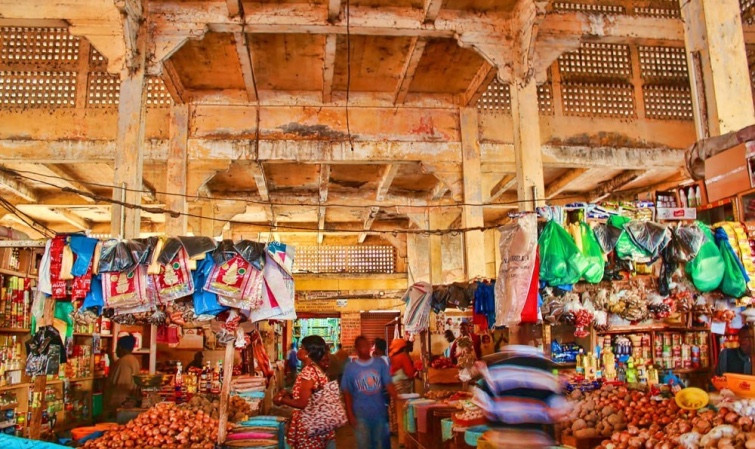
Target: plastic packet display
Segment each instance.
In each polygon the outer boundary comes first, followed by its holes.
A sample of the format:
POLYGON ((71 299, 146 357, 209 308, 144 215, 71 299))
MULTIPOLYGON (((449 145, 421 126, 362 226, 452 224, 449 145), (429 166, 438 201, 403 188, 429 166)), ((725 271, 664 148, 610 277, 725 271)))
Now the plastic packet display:
POLYGON ((160 263, 159 274, 154 279, 159 301, 164 304, 171 302, 179 298, 191 295, 194 291, 194 284, 189 267, 189 258, 185 249, 181 247, 176 252, 174 257, 168 263, 160 263))
POLYGON ((113 309, 135 307, 147 303, 146 285, 146 266, 138 264, 129 271, 104 273, 102 276, 103 290, 103 294, 106 306, 113 309))
POLYGON ((262 290, 264 283, 263 272, 253 267, 249 268, 248 279, 245 284, 245 289, 240 298, 236 299, 220 295, 217 296, 218 303, 224 306, 237 308, 243 310, 250 310, 259 308, 262 304, 262 290))
POLYGON ((220 264, 216 264, 213 268, 204 286, 204 290, 218 295, 223 297, 228 301, 240 301, 251 279, 252 269, 252 265, 239 255, 235 255, 230 259, 220 264))

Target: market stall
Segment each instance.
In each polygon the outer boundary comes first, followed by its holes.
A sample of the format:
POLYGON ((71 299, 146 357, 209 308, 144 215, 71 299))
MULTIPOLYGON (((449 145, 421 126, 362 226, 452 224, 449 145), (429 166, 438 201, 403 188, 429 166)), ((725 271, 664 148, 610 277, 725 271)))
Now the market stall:
MULTIPOLYGON (((480 358, 513 341, 540 347, 575 402, 580 420, 568 422, 557 436, 564 444, 590 448, 602 443, 600 438, 625 438, 628 424, 657 434, 678 417, 674 394, 688 387, 710 388, 711 381, 734 385, 734 395, 742 393, 754 380, 749 362, 736 374, 714 377, 736 365, 725 357, 751 358, 751 345, 739 342, 752 340, 748 323, 754 321, 749 294, 753 277, 753 252, 743 225, 728 221, 709 226, 688 219, 672 223, 652 221, 654 214, 645 204, 634 208, 578 205, 568 208, 540 208, 537 213, 512 215, 510 224, 501 228, 501 267, 497 279, 443 285, 415 284, 406 292, 403 331, 420 342, 425 378, 422 390, 401 396, 396 407, 402 417, 398 440, 410 447, 467 446, 485 431, 474 426, 499 419, 485 411, 484 403, 463 396, 476 390, 481 377, 480 358), (438 339, 450 330, 453 337, 445 354, 432 353, 438 339), (481 348, 481 335, 494 349, 481 348), (435 439, 440 428, 442 441, 435 439)), ((745 444, 749 417, 725 413, 722 417, 740 424, 738 442, 745 444)), ((657 438, 649 447, 662 447, 671 437, 657 438)), ((719 417, 718 409, 704 414, 719 417)), ((695 412, 682 415, 690 421, 695 412)))
POLYGON ((248 440, 282 441, 282 421, 271 417, 268 424, 259 424, 265 404, 282 382, 277 352, 269 355, 261 334, 282 333, 279 322, 294 319, 293 248, 277 242, 266 244, 248 241, 222 241, 193 237, 160 238, 103 241, 72 233, 37 244, 39 257, 34 268, 34 285, 20 277, 11 277, 3 296, 4 319, 11 322, 3 331, 21 332, 24 341, 12 337, 3 345, 2 384, 4 432, 34 439, 68 436, 87 447, 210 447, 227 440, 248 440), (117 339, 125 334, 135 342, 132 358, 142 356, 143 373, 133 376, 135 387, 108 415, 124 424, 94 425, 102 419, 102 393, 109 369, 121 353, 115 351, 117 339), (156 372, 157 341, 166 347, 219 348, 198 352, 216 360, 188 367, 160 360, 162 372, 156 372), (78 386, 88 381, 88 390, 78 386))

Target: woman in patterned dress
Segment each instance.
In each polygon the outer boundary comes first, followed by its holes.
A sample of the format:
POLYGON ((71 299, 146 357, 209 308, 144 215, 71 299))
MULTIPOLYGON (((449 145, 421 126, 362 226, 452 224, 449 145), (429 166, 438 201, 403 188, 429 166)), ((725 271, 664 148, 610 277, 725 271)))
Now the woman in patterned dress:
MULTIPOLYGON (((292 392, 281 391, 274 399, 275 405, 286 405, 298 409, 304 409, 313 393, 323 388, 328 381, 326 373, 328 367, 327 346, 324 340, 318 336, 308 336, 301 340, 301 348, 298 354, 299 359, 303 362, 304 367, 296 379, 292 392)), ((310 437, 300 418, 301 412, 295 409, 292 416, 287 435, 289 443, 292 449, 335 449, 335 431, 322 436, 310 437)))

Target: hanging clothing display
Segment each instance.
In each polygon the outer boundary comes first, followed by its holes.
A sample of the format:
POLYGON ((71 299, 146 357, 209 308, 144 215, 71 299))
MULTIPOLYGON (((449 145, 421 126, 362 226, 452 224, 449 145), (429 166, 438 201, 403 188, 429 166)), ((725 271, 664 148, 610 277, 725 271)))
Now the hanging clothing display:
POLYGON ((418 282, 409 287, 403 297, 406 307, 402 323, 406 333, 417 334, 428 329, 429 325, 430 302, 432 297, 433 289, 431 284, 424 282, 418 282))

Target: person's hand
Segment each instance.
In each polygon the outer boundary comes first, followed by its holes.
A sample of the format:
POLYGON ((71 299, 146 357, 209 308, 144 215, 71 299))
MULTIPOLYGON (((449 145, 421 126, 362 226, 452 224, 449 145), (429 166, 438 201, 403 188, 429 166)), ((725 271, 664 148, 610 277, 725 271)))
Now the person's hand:
POLYGON ((273 400, 274 404, 277 405, 282 405, 282 401, 283 399, 286 395, 287 394, 286 391, 281 391, 277 393, 273 400))

